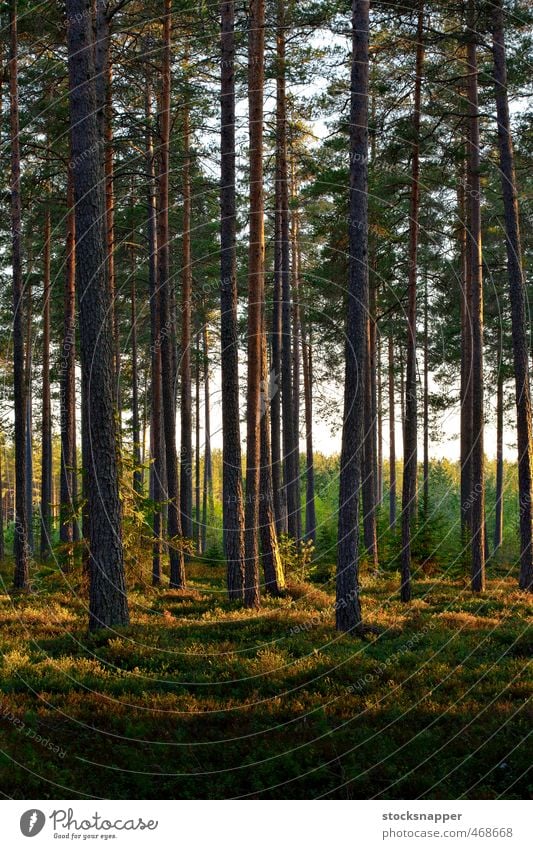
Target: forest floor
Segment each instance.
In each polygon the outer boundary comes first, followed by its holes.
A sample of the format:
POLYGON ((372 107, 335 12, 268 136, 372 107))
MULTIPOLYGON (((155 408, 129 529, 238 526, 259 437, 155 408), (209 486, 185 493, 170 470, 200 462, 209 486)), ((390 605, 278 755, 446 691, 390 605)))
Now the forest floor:
MULTIPOLYGON (((131 592, 132 625, 118 633, 87 636, 85 607, 68 588, 66 578, 51 569, 40 575, 34 595, 14 596, 0 590, 0 789, 13 798, 384 798, 524 798, 532 794, 526 738, 531 728, 528 700, 531 690, 526 667, 532 652, 533 638, 526 630, 531 600, 516 590, 515 578, 493 577, 486 592, 475 598, 462 582, 426 577, 416 582, 413 601, 408 607, 397 602, 398 576, 388 574, 375 579, 364 575, 362 597, 366 622, 379 630, 364 640, 335 634, 333 587, 295 584, 286 599, 267 599, 259 612, 233 608, 225 599, 223 569, 192 562, 188 567, 190 587, 185 593, 139 587, 131 592)), ((3 576, 8 588, 10 566, 4 563, 3 576)))

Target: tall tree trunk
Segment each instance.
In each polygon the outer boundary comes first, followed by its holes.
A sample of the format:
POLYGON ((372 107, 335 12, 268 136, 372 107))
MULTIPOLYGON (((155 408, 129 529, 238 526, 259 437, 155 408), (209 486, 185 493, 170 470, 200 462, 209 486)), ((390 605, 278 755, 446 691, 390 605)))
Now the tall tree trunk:
POLYGON ((136 495, 141 495, 142 489, 141 451, 140 440, 139 389, 138 358, 137 329, 137 307, 136 284, 136 268, 135 251, 132 246, 131 251, 131 346, 132 368, 132 432, 134 469, 133 478, 133 488, 136 495))
POLYGON ((296 509, 296 513, 294 525, 296 541, 300 541, 302 536, 301 504, 300 493, 300 363, 300 307, 299 298, 300 276, 299 214, 297 208, 297 193, 296 170, 294 154, 291 150, 291 199, 293 206, 292 210, 290 234, 291 242, 291 257, 292 323, 292 367, 293 371, 292 384, 293 416, 293 450, 294 498, 296 509))
POLYGON ((3 452, 4 448, 3 441, 3 436, 0 431, 0 563, 5 558, 5 542, 4 529, 5 519, 4 500, 3 469, 3 452))
POLYGON ((400 414, 401 422, 402 444, 402 449, 405 442, 405 418, 406 414, 405 407, 405 362, 404 351, 402 343, 400 341, 399 348, 400 381, 400 414))
POLYGON ((118 319, 115 272, 115 229, 114 168, 112 82, 113 72, 110 53, 111 41, 111 23, 108 3, 104 0, 93 0, 95 5, 94 16, 95 40, 94 51, 95 77, 98 125, 101 143, 100 158, 105 189, 105 216, 102 222, 106 248, 106 259, 108 282, 111 297, 112 313, 111 323, 112 327, 113 353, 116 386, 117 404, 119 412, 121 407, 120 388, 120 349, 118 329, 118 319))
POLYGON ((504 469, 503 446, 503 434, 504 412, 503 408, 504 396, 504 372, 502 342, 502 336, 500 332, 498 351, 497 372, 496 428, 496 488, 495 511, 494 547, 496 551, 502 545, 503 529, 503 487, 504 469))
POLYGON ((389 405, 389 525, 392 529, 396 526, 397 516, 397 494, 396 471, 396 431, 394 370, 394 344, 392 331, 390 329, 388 339, 388 383, 389 405))
POLYGON ((467 173, 461 173, 458 183, 458 237, 459 241, 461 300, 461 376, 460 399, 461 407, 460 416, 461 514, 462 543, 465 554, 470 551, 470 511, 472 479, 471 455, 472 445, 472 385, 470 368, 471 362, 471 328, 470 321, 471 265, 470 257, 467 247, 467 222, 469 218, 466 202, 466 191, 468 184, 467 173))
POLYGON ((306 427, 306 501, 305 518, 306 524, 305 537, 306 541, 316 542, 316 521, 315 498, 314 466, 313 429, 313 351, 311 339, 307 339, 306 328, 302 320, 301 325, 302 357, 304 386, 305 423, 306 427))
POLYGON ((246 498, 245 519, 245 576, 244 603, 247 608, 259 607, 260 601, 259 578, 259 533, 260 466, 261 452, 260 422, 262 339, 263 334, 262 319, 264 294, 264 211, 263 166, 263 114, 265 29, 265 0, 251 0, 250 6, 248 42, 248 79, 250 156, 250 192, 248 290, 248 360, 247 415, 246 498))
POLYGON ((359 562, 359 492, 361 480, 361 459, 364 430, 364 387, 359 375, 365 373, 367 352, 366 331, 369 297, 368 256, 368 105, 369 71, 368 47, 369 33, 369 0, 352 0, 352 47, 351 70, 350 145, 349 246, 349 277, 346 330, 344 408, 339 493, 338 550, 336 585, 336 626, 338 631, 354 633, 361 628, 362 618, 359 596, 358 566, 359 562))
POLYGON ((277 85, 277 136, 276 141, 279 188, 281 255, 281 293, 282 303, 281 370, 282 411, 283 421, 282 432, 284 475, 284 489, 287 513, 287 528, 289 536, 298 540, 298 506, 297 494, 298 476, 293 397, 291 299, 290 250, 289 181, 288 164, 285 68, 285 16, 283 0, 278 0, 277 11, 277 60, 278 64, 277 85))
POLYGON ((160 297, 157 266, 158 247, 157 242, 157 220, 155 186, 155 164, 153 135, 152 86, 149 66, 147 63, 145 85, 145 119, 146 125, 145 148, 145 162, 147 213, 146 217, 149 258, 149 270, 151 361, 151 418, 150 435, 152 463, 150 473, 150 494, 153 504, 152 582, 155 587, 161 583, 161 557, 163 481, 164 477, 163 464, 164 442, 162 435, 162 401, 160 319, 160 297))
POLYGON ((41 461, 40 550, 41 559, 47 558, 50 554, 52 525, 51 514, 52 492, 52 436, 51 413, 50 376, 50 331, 51 261, 51 213, 50 208, 48 204, 45 213, 44 240, 44 252, 43 261, 44 265, 43 288, 43 340, 42 363, 42 400, 41 461))
MULTIPOLYGON (((168 511, 167 528, 170 562, 170 587, 178 589, 185 589, 184 555, 181 542, 182 532, 178 468, 176 444, 176 417, 174 382, 175 376, 173 346, 171 328, 171 291, 169 240, 169 172, 171 63, 171 0, 165 0, 163 24, 163 57, 160 125, 161 135, 160 155, 158 231, 158 259, 160 302, 160 322, 159 335, 160 339, 164 439, 165 445, 168 511)), ((182 339, 187 339, 189 391, 188 401, 190 405, 190 334, 182 339)), ((188 453, 188 488, 192 487, 190 462, 192 458, 188 453)), ((187 504, 187 517, 191 520, 192 504, 190 500, 187 504)), ((187 435, 190 444, 191 436, 190 416, 187 435)), ((191 530, 188 524, 186 536, 192 537, 191 530)), ((188 298, 190 307, 190 294, 182 293, 188 298)), ((182 418, 186 415, 182 408, 182 418)), ((186 355, 183 349, 182 358, 186 355)))
POLYGON ((421 98, 423 64, 424 60, 424 0, 419 0, 418 9, 417 36, 413 125, 414 140, 412 154, 412 182, 410 208, 409 247, 407 359, 406 372, 406 400, 404 438, 404 468, 402 492, 402 542, 401 565, 401 601, 408 602, 411 598, 411 527, 416 496, 417 472, 417 371, 416 367, 417 275, 417 262, 419 231, 419 202, 420 196, 419 173, 421 98))
POLYGON ((73 170, 76 214, 76 257, 77 289, 79 301, 82 384, 86 420, 84 424, 87 450, 84 456, 88 507, 90 598, 89 629, 128 624, 129 620, 123 561, 122 536, 122 515, 119 491, 116 420, 114 407, 112 330, 109 320, 111 301, 106 275, 105 248, 100 229, 94 228, 94 220, 100 220, 105 211, 99 157, 100 141, 96 116, 96 95, 94 83, 93 44, 89 0, 67 0, 70 108, 73 170))
POLYGON ((373 401, 375 382, 373 375, 375 371, 375 290, 371 284, 369 294, 369 314, 366 325, 366 341, 367 349, 366 364, 364 376, 364 397, 365 413, 363 455, 363 474, 362 489, 364 514, 363 519, 363 526, 364 544, 371 567, 375 572, 378 568, 377 531, 376 516, 375 441, 374 437, 376 424, 374 416, 374 405, 373 401))
POLYGON ((512 321, 512 332, 516 395, 520 520, 520 568, 519 585, 521 589, 533 591, 533 547, 532 534, 533 512, 532 503, 533 469, 532 412, 528 362, 527 316, 525 284, 522 262, 518 204, 507 92, 507 76, 503 20, 503 0, 496 0, 493 10, 493 47, 501 179, 504 203, 507 258, 512 321))
POLYGON ((204 453, 204 467, 203 486, 202 509, 202 551, 206 551, 208 522, 212 519, 214 511, 213 476, 212 471, 210 395, 209 346, 208 326, 204 321, 203 336, 203 356, 205 372, 204 387, 205 444, 204 453))
POLYGON ((467 47, 469 124, 468 152, 470 217, 467 245, 471 258, 471 300, 470 304, 472 335, 471 370, 472 392, 472 487, 471 491, 472 573, 472 590, 478 592, 485 588, 485 511, 484 452, 483 349, 483 298, 480 193, 479 115, 478 98, 477 44, 478 36, 476 31, 477 9, 475 0, 468 0, 466 9, 468 37, 467 47))
POLYGON ((377 507, 379 511, 383 501, 383 402, 382 365, 382 352, 381 335, 378 330, 377 337, 377 507))
POLYGON ((425 278, 424 295, 424 365, 423 388, 423 516, 425 522, 428 518, 429 500, 429 362, 428 313, 428 281, 426 272, 425 278))
POLYGON ((286 256, 284 252, 283 233, 288 212, 286 141, 286 124, 284 120, 285 100, 285 3, 281 0, 277 0, 276 43, 276 144, 274 243, 274 282, 271 339, 271 373, 269 381, 271 432, 272 473, 274 499, 274 510, 278 535, 285 531, 284 522, 285 513, 284 506, 283 475, 281 444, 281 395, 280 391, 281 377, 282 325, 282 288, 283 266, 286 256))
MULTIPOLYGON (((34 551, 33 502, 34 481, 33 476, 33 353, 32 349, 33 341, 33 296, 31 280, 26 283, 26 359, 25 370, 26 392, 26 480, 25 484, 26 494, 28 530, 28 544, 31 555, 34 551)), ((29 265, 31 266, 31 259, 29 265)))
POLYGON ((195 519, 194 536, 195 548, 198 554, 202 554, 200 525, 201 521, 201 478, 200 445, 200 333, 197 333, 196 338, 195 390, 195 496, 195 519))
POLYGON ((10 38, 9 72, 10 80, 10 130, 11 152, 11 210, 13 301, 14 308, 13 331, 13 370, 14 392, 15 444, 15 499, 14 554, 15 558, 14 585, 15 589, 27 589, 29 581, 28 519, 25 488, 26 484, 26 406, 24 322, 21 233, 21 191, 19 121, 17 0, 9 0, 10 38))
POLYGON ((69 163, 67 182, 67 222, 66 245, 66 268, 64 294, 63 340, 60 373, 61 462, 60 467, 60 522, 59 537, 64 550, 66 567, 72 567, 74 534, 73 517, 75 500, 74 496, 75 462, 75 367, 76 353, 75 306, 76 290, 75 219, 74 191, 72 163, 69 163))
POLYGON ((192 287, 191 242, 191 193, 190 170, 190 126, 189 105, 186 100, 183 115, 183 142, 184 148, 183 181, 183 220, 182 271, 181 332, 181 350, 180 354, 181 374, 181 452, 180 475, 180 497, 182 530, 185 537, 192 537, 192 404, 191 381, 191 309, 192 287))
POLYGON ((185 537, 192 537, 192 488, 193 471, 192 438, 192 382, 191 361, 192 339, 192 310, 191 217, 190 133, 190 112, 188 100, 186 95, 183 111, 183 134, 184 158, 182 171, 183 213, 182 257, 181 338, 180 361, 180 426, 181 430, 180 469, 180 507, 182 530, 185 537))
POLYGON ((244 508, 240 432, 240 411, 238 360, 238 326, 237 309, 238 299, 236 269, 236 185, 235 114, 235 7, 234 0, 221 3, 221 228, 220 232, 221 250, 221 352, 223 451, 223 512, 224 546, 227 563, 227 579, 229 599, 242 599, 244 591, 244 508))
POLYGON ((268 393, 269 385, 265 320, 263 315, 261 378, 262 385, 260 435, 261 448, 260 495, 259 513, 261 552, 266 592, 274 596, 281 596, 285 588, 285 578, 278 543, 273 505, 273 489, 271 455, 268 393))

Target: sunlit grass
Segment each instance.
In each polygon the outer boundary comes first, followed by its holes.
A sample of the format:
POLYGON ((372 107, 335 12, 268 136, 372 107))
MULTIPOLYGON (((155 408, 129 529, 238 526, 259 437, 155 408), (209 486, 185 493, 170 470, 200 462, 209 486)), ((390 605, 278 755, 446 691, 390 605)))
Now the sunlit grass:
MULTIPOLYGON (((119 632, 88 636, 81 578, 52 571, 39 580, 37 594, 13 596, 5 589, 0 598, 0 712, 3 755, 0 760, 0 778, 3 792, 18 799, 75 796, 192 798, 241 796, 305 798, 328 794, 335 797, 522 797, 531 790, 525 741, 531 722, 527 665, 533 644, 528 628, 529 601, 502 566, 480 598, 471 595, 464 582, 426 577, 416 582, 414 601, 406 607, 397 600, 397 575, 363 576, 364 619, 377 630, 364 641, 335 634, 332 585, 293 584, 284 599, 265 599, 261 610, 252 612, 230 605, 225 598, 223 569, 196 563, 189 565, 189 589, 183 593, 141 585, 131 588, 132 626, 119 632)), ((8 588, 9 566, 3 573, 8 588)))

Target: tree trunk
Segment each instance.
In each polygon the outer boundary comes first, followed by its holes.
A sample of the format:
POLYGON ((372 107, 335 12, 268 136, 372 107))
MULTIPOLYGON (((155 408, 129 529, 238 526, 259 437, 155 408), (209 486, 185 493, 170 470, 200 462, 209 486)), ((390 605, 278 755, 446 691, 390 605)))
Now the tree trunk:
POLYGON ((163 481, 163 460, 164 446, 162 436, 162 412, 161 405, 162 385, 161 378, 160 295, 158 283, 157 262, 158 251, 157 238, 157 221, 155 187, 155 165, 153 135, 152 88, 149 66, 147 63, 145 86, 145 119, 146 123, 145 156, 147 215, 146 219, 149 256, 149 270, 151 361, 151 420, 150 435, 152 463, 150 473, 150 494, 153 504, 152 582, 155 587, 161 583, 161 556, 163 481))
POLYGON ((221 3, 221 263, 221 352, 223 451, 223 512, 224 546, 227 563, 227 582, 229 599, 243 599, 244 585, 244 508, 240 432, 240 413, 238 355, 238 325, 237 310, 238 298, 236 272, 236 185, 235 114, 235 0, 221 3))
POLYGON ((94 227, 94 221, 103 218, 105 207, 102 189, 99 156, 100 141, 96 116, 96 96, 94 82, 93 45, 89 0, 67 0, 70 108, 72 153, 76 216, 76 262, 83 392, 86 421, 84 425, 86 437, 85 470, 87 486, 88 512, 90 596, 89 629, 129 624, 123 561, 122 536, 122 516, 119 488, 116 421, 114 408, 112 328, 110 322, 111 299, 106 275, 105 248, 100 229, 94 227))
POLYGON ((203 356, 205 372, 204 387, 205 393, 204 397, 205 435, 204 462, 202 515, 202 551, 206 551, 208 522, 212 519, 214 511, 213 479, 212 470, 211 437, 210 408, 210 386, 209 363, 209 340, 207 323, 204 321, 203 336, 203 356))
POLYGON ((390 330, 388 340, 388 382, 389 404, 389 525, 392 529, 396 526, 397 516, 397 494, 396 471, 396 441, 395 396, 394 373, 394 343, 392 330, 390 330))
POLYGON ((273 596, 281 596, 285 589, 285 578, 279 548, 275 523, 270 438, 270 430, 268 394, 269 385, 266 336, 263 317, 262 352, 261 374, 262 384, 260 436, 261 441, 260 501, 259 512, 261 552, 266 592, 273 596))
POLYGON ((51 412, 50 377, 50 332, 51 328, 50 319, 51 273, 50 261, 51 247, 50 241, 51 235, 51 212, 48 204, 45 214, 44 243, 43 310, 43 341, 42 364, 42 415, 41 448, 42 452, 41 463, 41 497, 40 516, 41 520, 40 555, 42 559, 46 559, 50 554, 52 525, 51 516, 52 490, 52 435, 51 412))
POLYGON ((350 130, 350 185, 349 208, 349 275, 345 355, 346 361, 344 407, 339 493, 338 553, 336 584, 336 627, 338 631, 354 633, 361 628, 362 618, 359 596, 358 566, 359 562, 359 494, 361 479, 361 460, 364 429, 364 387, 359 375, 365 374, 367 353, 366 330, 369 296, 368 261, 368 105, 369 71, 368 47, 369 33, 369 0, 352 0, 352 40, 350 130))
POLYGON ((4 448, 3 441, 3 436, 0 431, 0 563, 5 558, 5 547, 4 526, 5 522, 4 499, 3 472, 3 452, 4 448))
MULTIPOLYGON (((171 56, 171 0, 165 0, 163 26, 163 59, 160 128, 161 138, 160 153, 158 235, 158 259, 160 302, 160 324, 159 333, 161 352, 161 362, 163 421, 165 449, 168 511, 167 528, 170 562, 170 587, 178 589, 185 589, 184 555, 181 542, 182 532, 177 454, 174 381, 175 375, 171 323, 171 291, 169 240, 169 175, 171 56)), ((189 391, 188 402, 190 408, 190 330, 182 339, 187 339, 189 391)), ((188 452, 188 486, 192 493, 191 468, 191 456, 188 452)), ((187 505, 187 516, 190 523, 193 504, 189 501, 187 505)), ((189 417, 187 436, 190 444, 191 438, 191 422, 189 417)), ((191 529, 188 524, 186 536, 192 537, 191 529)), ((183 292, 188 299, 190 308, 190 293, 183 292)), ((182 362, 186 354, 182 350, 182 362)), ((186 415, 182 408, 182 419, 186 415)))
POLYGON ((508 270, 512 323, 512 332, 516 395, 520 520, 520 568, 519 585, 521 589, 533 591, 532 491, 533 463, 531 392, 529 378, 526 292, 522 261, 518 203, 514 167, 514 158, 507 95, 507 76, 503 20, 503 8, 501 0, 497 0, 493 8, 493 46, 500 166, 505 215, 505 226, 508 270))
POLYGON ((374 407, 373 398, 375 382, 373 378, 373 373, 375 369, 375 326, 374 322, 375 310, 375 290, 370 285, 369 300, 369 314, 366 326, 366 343, 367 347, 366 366, 364 376, 364 395, 365 413, 363 455, 363 474, 362 489, 364 514, 363 519, 363 527, 364 543, 371 569, 375 571, 379 568, 377 545, 376 505, 375 458, 375 441, 374 436, 376 423, 373 414, 374 407))
POLYGON ((313 375, 312 342, 306 338, 306 328, 302 321, 301 331, 303 372, 304 384, 305 421, 306 429, 306 505, 305 516, 306 526, 305 537, 306 541, 316 542, 316 521, 315 498, 314 469, 313 428, 313 375))
POLYGON ((424 297, 424 366, 423 389, 423 515, 424 521, 427 521, 429 508, 429 362, 428 335, 429 331, 428 324, 428 281, 426 272, 425 278, 424 297))
POLYGON ((293 206, 292 210, 290 235, 291 239, 292 269, 291 279, 292 301, 292 367, 293 371, 292 382, 293 417, 293 452, 294 498, 296 509, 296 513, 294 525, 295 533, 295 539, 299 542, 302 536, 301 504, 300 491, 300 346, 300 306, 299 302, 300 268, 299 221, 297 206, 297 195, 296 172, 294 154, 291 153, 291 198, 293 206))
POLYGON ((271 429, 272 476, 274 499, 274 510, 278 535, 285 531, 284 522, 283 471, 281 453, 281 396, 280 391, 281 375, 282 325, 282 286, 283 268, 287 258, 284 252, 283 233, 288 212, 287 176, 286 169, 287 165, 286 124, 284 120, 285 100, 285 5, 283 0, 277 1, 276 57, 276 146, 274 244, 274 283, 271 340, 271 373, 269 382, 271 429))
POLYGON ((278 0, 277 60, 278 64, 277 87, 277 137, 276 141, 278 160, 279 195, 280 211, 281 263, 282 332, 281 347, 282 434, 284 473, 284 487, 287 515, 287 533, 294 539, 298 539, 298 509, 297 492, 298 476, 293 397, 291 301, 290 250, 291 243, 290 233, 287 132, 285 69, 284 4, 282 0, 278 0))
POLYGON ((196 438, 195 451, 195 516, 194 539, 195 547, 197 554, 202 555, 200 524, 201 522, 201 483, 200 440, 200 334, 197 332, 196 339, 195 389, 195 434, 196 438))
POLYGON ((131 252, 131 346, 132 368, 132 431, 134 471, 133 476, 133 488, 136 495, 141 495, 142 491, 141 453, 140 438, 139 391, 138 358, 137 327, 136 269, 135 254, 133 246, 131 252))
POLYGON ((504 475, 503 448, 503 431, 504 413, 503 409, 504 393, 504 374, 502 342, 501 332, 500 334, 497 367, 497 390, 496 413, 496 481, 495 518, 494 541, 494 547, 496 551, 502 544, 503 530, 503 479, 504 475))
POLYGON ((382 370, 382 352, 381 335, 378 331, 377 338, 377 509, 379 511, 383 502, 384 495, 383 486, 383 399, 382 370))
MULTIPOLYGON (((33 512, 33 488, 34 484, 33 477, 33 420, 32 375, 32 363, 30 354, 27 360, 27 366, 26 373, 27 377, 26 428, 26 494, 28 525, 28 546, 31 555, 34 551, 33 512)), ((31 313, 29 312, 27 319, 27 327, 31 328, 31 313)), ((31 340, 28 339, 26 347, 27 355, 31 348, 31 340)))
POLYGON ((64 315, 62 352, 60 372, 61 463, 60 472, 60 540, 65 553, 66 569, 72 567, 74 532, 73 519, 74 509, 75 428, 75 370, 76 350, 75 309, 76 287, 75 222, 74 189, 72 173, 72 163, 69 163, 67 182, 67 223, 66 246, 66 269, 64 295, 64 315))
POLYGON ((248 371, 245 535, 245 576, 244 603, 247 608, 260 607, 259 577, 259 533, 260 466, 261 452, 260 422, 262 339, 263 332, 262 321, 264 294, 264 215, 263 162, 263 115, 265 24, 265 0, 251 0, 250 6, 248 42, 248 79, 250 156, 250 192, 248 290, 248 371))
POLYGON ((470 218, 467 245, 471 258, 471 292, 470 317, 472 332, 471 371, 472 393, 472 486, 470 496, 471 502, 472 568, 471 585, 473 591, 479 592, 485 588, 485 529, 484 444, 483 432, 484 426, 483 376, 483 294, 480 199, 479 109, 478 105, 477 36, 476 28, 477 10, 475 0, 468 0, 466 9, 467 17, 468 43, 467 48, 469 124, 468 153, 470 218))
POLYGON ((417 374, 416 363, 417 277, 417 263, 419 232, 419 205, 420 193, 419 174, 420 170, 419 159, 422 75, 424 58, 424 0, 419 0, 418 11, 414 104, 412 123, 414 136, 412 156, 412 182, 410 208, 409 247, 407 359, 404 442, 404 467, 402 493, 402 542, 401 565, 401 600, 407 603, 411 598, 411 526, 413 518, 417 484, 417 374))
POLYGON ((102 222, 105 240, 107 272, 112 308, 111 322, 112 326, 113 353, 118 411, 121 405, 120 388, 120 352, 115 272, 115 222, 114 175, 112 80, 113 75, 110 52, 111 42, 111 30, 107 0, 95 0, 96 9, 94 18, 95 30, 95 46, 94 53, 98 127, 101 141, 100 158, 105 188, 105 217, 102 222))
POLYGON ((11 0, 9 7, 10 33, 9 73, 10 79, 10 130, 11 152, 11 212, 13 300, 14 311, 13 326, 13 370, 14 392, 15 444, 15 499, 14 554, 15 558, 14 581, 14 589, 27 589, 29 582, 28 520, 25 488, 26 482, 26 414, 25 355, 23 301, 24 290, 22 276, 20 147, 19 128, 18 59, 17 1, 11 0))
POLYGON ((191 308, 192 286, 191 243, 191 194, 190 171, 190 146, 189 103, 185 102, 182 127, 184 151, 183 178, 183 222, 181 328, 181 350, 180 354, 181 374, 181 452, 180 475, 180 497, 182 530, 185 537, 192 537, 192 404, 191 381, 191 308))
POLYGON ((460 399, 461 407, 460 416, 461 516, 462 546, 465 553, 470 551, 470 496, 472 483, 471 474, 472 426, 472 386, 470 369, 471 359, 471 334, 470 317, 471 265, 470 256, 467 250, 467 221, 469 217, 466 202, 467 175, 461 174, 458 183, 458 232, 461 269, 460 273, 461 287, 461 376, 460 399))

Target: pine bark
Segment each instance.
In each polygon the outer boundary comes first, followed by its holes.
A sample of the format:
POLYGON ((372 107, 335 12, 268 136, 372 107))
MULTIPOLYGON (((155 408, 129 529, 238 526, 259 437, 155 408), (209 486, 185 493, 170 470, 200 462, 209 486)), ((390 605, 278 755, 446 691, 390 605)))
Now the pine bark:
POLYGON ((394 343, 392 330, 390 330, 388 340, 388 385, 389 407, 389 526, 392 528, 396 527, 397 515, 397 493, 396 470, 396 431, 395 398, 394 363, 394 343))
POLYGON ((502 340, 500 334, 497 368, 497 387, 496 410, 496 487, 495 510, 494 547, 496 551, 502 544, 503 530, 503 480, 504 476, 503 441, 503 432, 504 412, 503 408, 504 394, 504 369, 502 359, 503 354, 502 347, 502 340))
MULTIPOLYGON (((165 0, 163 24, 163 55, 160 130, 161 135, 159 185, 158 234, 158 265, 160 300, 160 321, 159 334, 161 357, 162 400, 168 507, 167 524, 170 564, 170 587, 183 590, 186 586, 182 534, 178 466, 176 444, 176 416, 174 382, 175 375, 171 323, 171 292, 169 240, 169 178, 171 55, 171 0, 165 0)), ((187 507, 189 520, 191 518, 192 504, 188 503, 187 507)), ((192 485, 189 466, 189 488, 192 485)), ((191 436, 189 423, 189 441, 191 436)))
POLYGON ((82 386, 84 397, 86 450, 84 459, 87 488, 90 594, 89 629, 128 624, 129 619, 124 572, 122 540, 122 516, 119 488, 116 421, 114 404, 112 331, 110 320, 111 299, 106 275, 105 246, 101 231, 94 227, 94 220, 103 220, 105 205, 102 189, 99 151, 101 144, 96 117, 96 100, 90 6, 89 0, 67 0, 70 109, 73 171, 76 214, 76 263, 82 373, 82 386))
POLYGON ((236 198, 235 103, 235 3, 231 0, 221 3, 221 249, 221 356, 222 390, 223 458, 223 521, 224 547, 227 564, 227 582, 229 599, 243 599, 244 585, 244 507, 240 431, 240 413, 238 355, 238 327, 237 310, 238 298, 236 268, 236 198))
POLYGON ((51 409, 50 362, 50 334, 51 330, 50 311, 51 283, 51 213, 49 205, 45 212, 43 261, 44 265, 43 288, 43 338, 42 361, 42 394, 41 461, 40 547, 40 557, 45 560, 50 554, 51 544, 52 519, 51 514, 52 492, 52 432, 51 409))
POLYGON ((67 569, 72 565, 74 533, 73 516, 74 512, 75 456, 75 371, 76 349, 75 310, 76 286, 75 221, 74 191, 72 163, 70 161, 67 180, 67 222, 66 245, 66 272, 65 276, 63 332, 60 372, 61 463, 60 472, 60 524, 59 535, 65 554, 65 561, 67 569))
POLYGON ((527 308, 524 271, 523 273, 518 203, 507 91, 507 75, 503 18, 503 5, 501 0, 496 0, 493 9, 493 50, 501 176, 505 215, 505 227, 510 300, 511 306, 513 351, 516 391, 519 491, 520 551, 520 564, 519 587, 524 590, 533 591, 533 546, 532 531, 533 515, 532 498, 533 476, 532 413, 528 355, 527 308))
POLYGON ((285 588, 285 578, 278 543, 274 511, 273 485, 272 474, 269 409, 268 398, 268 371, 266 334, 263 321, 261 374, 262 384, 261 419, 260 428, 261 450, 260 493, 259 515, 260 529, 261 554, 265 583, 265 591, 272 596, 281 596, 285 588))
POLYGON ((469 120, 468 146, 469 226, 467 237, 467 249, 470 253, 471 265, 470 318, 472 331, 471 354, 472 408, 471 490, 470 494, 471 510, 471 587, 476 593, 485 589, 485 495, 484 472, 484 432, 483 367, 483 291, 480 199, 479 108, 478 103, 477 34, 476 30, 477 10, 475 0, 468 0, 466 9, 468 34, 467 55, 468 84, 467 89, 469 120))
POLYGON ((284 27, 285 5, 281 0, 277 1, 276 57, 276 131, 274 241, 274 282, 271 336, 271 375, 269 382, 271 433, 272 472, 274 498, 274 509, 278 535, 286 531, 284 524, 285 511, 284 506, 283 473, 281 438, 281 361, 282 339, 282 287, 283 265, 287 255, 283 253, 282 235, 287 211, 287 194, 286 171, 284 180, 283 164, 286 170, 286 125, 283 119, 285 91, 285 31, 284 27))
POLYGON ((299 542, 302 537, 302 527, 300 485, 300 389, 301 377, 300 354, 300 267, 299 216, 297 206, 297 191, 295 154, 291 150, 291 192, 292 212, 290 224, 291 252, 291 283, 292 305, 292 386, 293 414, 293 462, 295 515, 294 526, 295 539, 299 542))
POLYGON ((458 231, 460 266, 461 340, 461 378, 460 395, 461 409, 460 416, 461 514, 462 543, 465 553, 469 551, 470 543, 470 509, 472 432, 472 386, 470 369, 471 353, 470 297, 471 287, 471 265, 470 256, 467 250, 467 224, 469 217, 466 201, 466 191, 468 184, 467 174, 461 174, 458 183, 458 231))
POLYGON ((302 321, 301 330, 302 356, 304 387, 305 423, 306 431, 306 496, 305 519, 305 540, 315 543, 316 539, 315 481, 314 470, 313 423, 313 350, 311 341, 307 337, 307 330, 302 321))
POLYGON ((140 433, 139 392, 138 348, 137 333, 137 303, 136 280, 136 264, 134 248, 132 246, 131 251, 131 289, 130 293, 131 301, 131 347, 132 369, 131 382, 132 432, 134 470, 133 475, 133 491, 139 496, 142 492, 142 481, 140 433))
POLYGON ((180 498, 181 523, 183 536, 192 538, 192 400, 191 377, 191 310, 192 288, 191 239, 191 189, 190 166, 190 124, 189 105, 186 99, 183 115, 183 129, 184 160, 182 173, 183 181, 182 287, 181 310, 181 344, 180 361, 181 395, 180 421, 181 427, 180 498))
POLYGON ((349 259, 349 273, 345 356, 346 360, 344 406, 339 494, 338 551, 336 583, 336 627, 338 631, 354 633, 361 629, 362 622, 358 576, 359 554, 359 496, 364 425, 364 381, 360 381, 360 375, 365 373, 367 352, 366 331, 369 297, 368 254, 368 171, 369 5, 368 0, 352 0, 352 34, 350 132, 349 259))
POLYGON ((276 142, 278 161, 280 236, 281 245, 280 266, 281 288, 281 389, 283 464, 284 488, 287 516, 287 534, 294 539, 298 539, 298 518, 299 508, 297 491, 299 474, 295 432, 297 428, 294 417, 291 294, 291 236, 290 232, 287 121, 286 108, 284 6, 283 0, 278 0, 277 60, 278 63, 276 124, 277 128, 276 142))
POLYGON ((150 495, 153 505, 152 585, 156 586, 161 583, 161 555, 163 480, 164 476, 163 465, 164 441, 162 437, 162 416, 161 345, 159 333, 160 323, 160 298, 157 263, 158 252, 157 235, 157 207, 155 191, 155 163, 153 133, 152 85, 150 71, 147 64, 145 83, 145 175, 147 211, 146 216, 147 238, 149 254, 149 271, 150 313, 151 393, 150 447, 152 464, 150 471, 150 495))
POLYGON ((205 552, 207 544, 207 532, 209 520, 213 517, 214 511, 213 477, 212 468, 211 435, 210 381, 209 356, 209 336, 207 323, 204 323, 203 332, 203 357, 205 373, 204 382, 204 427, 205 433, 202 507, 201 551, 205 552))
POLYGON ((195 514, 194 537, 195 548, 198 554, 202 555, 201 540, 201 472, 200 449, 200 333, 196 333, 196 340, 195 388, 195 514))
POLYGON ((259 573, 259 513, 261 440, 260 436, 261 400, 262 319, 264 294, 264 204, 263 173, 263 122, 265 19, 265 0, 251 0, 250 6, 248 44, 248 80, 250 157, 250 192, 248 288, 248 379, 245 532, 245 575, 244 602, 246 607, 255 608, 260 606, 259 573))
POLYGON ((428 282, 426 273, 425 279, 424 294, 424 351, 423 394, 423 515, 424 521, 427 521, 429 508, 429 352, 428 299, 428 282))
POLYGON ((29 582, 29 564, 28 523, 26 499, 26 402, 24 322, 21 229, 21 195, 19 117, 17 0, 11 0, 9 7, 10 37, 9 69, 10 87, 11 193, 12 268, 14 317, 13 322, 13 361, 15 440, 15 495, 14 552, 15 561, 14 576, 14 589, 27 589, 29 582))
POLYGON ((424 56, 424 2, 420 0, 418 8, 414 105, 412 122, 413 126, 414 140, 412 154, 412 182, 410 208, 409 247, 407 351, 404 442, 404 467, 402 491, 402 542, 401 565, 401 601, 408 602, 411 598, 411 527, 414 513, 413 508, 416 500, 417 478, 417 379, 416 358, 417 336, 417 261, 419 236, 420 164, 420 130, 422 75, 424 56))

